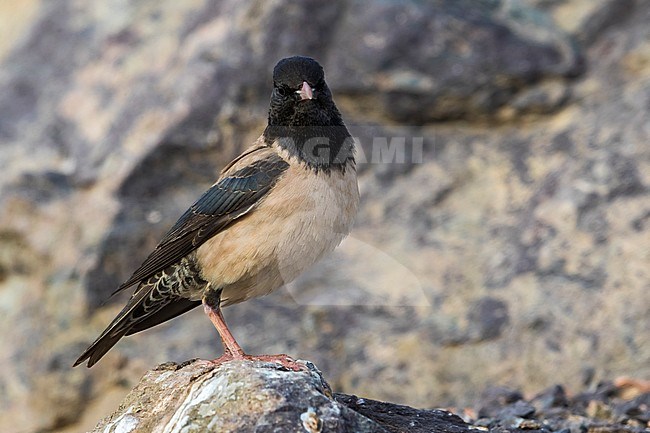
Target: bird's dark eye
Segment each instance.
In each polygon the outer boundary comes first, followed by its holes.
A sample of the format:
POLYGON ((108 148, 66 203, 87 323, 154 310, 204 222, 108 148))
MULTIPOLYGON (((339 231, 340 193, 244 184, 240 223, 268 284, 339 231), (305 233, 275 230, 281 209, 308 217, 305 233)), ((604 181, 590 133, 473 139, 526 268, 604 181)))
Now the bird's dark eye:
POLYGON ((284 87, 278 87, 276 90, 276 91, 280 96, 284 97, 288 95, 289 93, 289 91, 284 87))

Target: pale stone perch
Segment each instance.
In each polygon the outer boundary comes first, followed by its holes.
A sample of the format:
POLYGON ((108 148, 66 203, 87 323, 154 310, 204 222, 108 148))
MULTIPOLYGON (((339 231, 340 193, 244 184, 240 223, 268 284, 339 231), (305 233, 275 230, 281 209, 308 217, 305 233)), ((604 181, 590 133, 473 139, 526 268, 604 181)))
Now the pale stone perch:
POLYGON ((145 374, 139 384, 130 392, 116 411, 97 425, 92 433, 125 433, 148 432, 154 433, 229 432, 296 432, 308 433, 331 432, 385 433, 402 432, 416 433, 441 431, 453 433, 467 433, 471 428, 458 417, 442 410, 422 410, 340 394, 334 394, 314 365, 305 361, 305 371, 289 371, 277 364, 254 361, 233 361, 218 365, 203 361, 192 361, 181 365, 170 363, 161 365, 145 374))

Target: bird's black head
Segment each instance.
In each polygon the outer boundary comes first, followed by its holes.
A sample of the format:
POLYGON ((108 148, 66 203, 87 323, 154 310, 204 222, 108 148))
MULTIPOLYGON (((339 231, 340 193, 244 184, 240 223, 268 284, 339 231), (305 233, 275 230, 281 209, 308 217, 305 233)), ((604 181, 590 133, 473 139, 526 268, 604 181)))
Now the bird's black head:
POLYGON ((283 147, 300 157, 311 166, 322 169, 328 169, 334 166, 345 166, 348 160, 353 158, 353 147, 350 135, 332 98, 331 93, 325 81, 323 68, 317 61, 308 57, 295 56, 280 60, 273 70, 273 91, 271 97, 268 122, 264 135, 268 143, 278 141, 283 147))
POLYGON ((278 91, 299 91, 304 82, 308 82, 312 89, 324 85, 324 71, 320 64, 313 59, 308 57, 294 56, 295 57, 285 58, 278 62, 274 69, 273 74, 274 89, 278 91))
POLYGON ((340 114, 332 99, 331 93, 324 79, 324 71, 320 64, 313 59, 308 57, 295 56, 283 59, 275 66, 273 73, 273 91, 271 97, 269 116, 269 124, 280 126, 326 126, 343 124, 340 114))

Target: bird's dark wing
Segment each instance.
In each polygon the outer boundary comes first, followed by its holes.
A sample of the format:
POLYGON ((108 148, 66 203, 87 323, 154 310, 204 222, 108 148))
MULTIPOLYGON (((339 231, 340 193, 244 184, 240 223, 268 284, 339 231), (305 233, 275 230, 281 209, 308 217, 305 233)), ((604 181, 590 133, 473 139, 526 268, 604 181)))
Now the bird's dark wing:
POLYGON ((200 197, 179 219, 141 266, 136 270, 132 276, 117 289, 116 293, 166 268, 195 250, 206 241, 224 229, 235 220, 249 213, 269 191, 279 178, 290 165, 274 152, 262 159, 258 159, 249 165, 223 177, 200 197))

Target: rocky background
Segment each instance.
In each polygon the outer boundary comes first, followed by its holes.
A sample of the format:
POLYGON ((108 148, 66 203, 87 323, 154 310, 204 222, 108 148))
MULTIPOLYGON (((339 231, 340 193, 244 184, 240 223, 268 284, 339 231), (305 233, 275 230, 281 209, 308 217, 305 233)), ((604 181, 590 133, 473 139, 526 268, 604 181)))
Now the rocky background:
POLYGON ((570 394, 619 375, 650 378, 650 2, 643 0, 442 0, 399 2, 360 0, 306 1, 176 0, 0 1, 0 432, 74 432, 92 428, 100 418, 112 412, 145 371, 162 362, 217 357, 221 350, 214 330, 199 309, 158 328, 124 340, 92 370, 69 367, 121 307, 122 298, 108 295, 135 268, 179 215, 212 182, 218 169, 260 134, 264 126, 273 64, 284 55, 307 54, 320 60, 345 119, 360 141, 360 182, 362 205, 355 229, 335 255, 289 287, 267 297, 227 309, 225 315, 242 345, 251 353, 288 353, 317 363, 335 391, 426 408, 470 405, 492 384, 514 387, 529 395, 560 382, 570 394), (396 154, 380 152, 392 138, 396 154))

